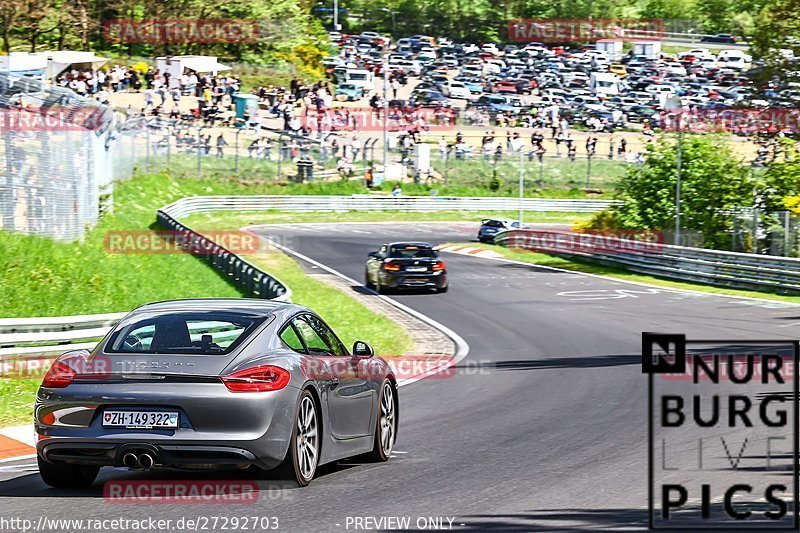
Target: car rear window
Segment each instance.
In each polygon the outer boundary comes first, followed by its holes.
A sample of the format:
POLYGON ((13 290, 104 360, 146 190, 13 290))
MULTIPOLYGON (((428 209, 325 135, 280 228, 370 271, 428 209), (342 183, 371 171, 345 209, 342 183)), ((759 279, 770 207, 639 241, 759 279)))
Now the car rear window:
POLYGON ((209 355, 227 354, 242 343, 264 319, 234 313, 216 312, 204 313, 167 313, 138 319, 134 316, 131 321, 120 325, 110 338, 104 350, 108 353, 176 354, 209 355))
POLYGON ((436 251, 427 246, 413 245, 391 245, 389 252, 389 257, 394 258, 432 258, 437 257, 436 251))
POLYGON ((485 220, 481 223, 485 226, 490 227, 502 228, 506 226, 503 222, 495 220, 485 220))

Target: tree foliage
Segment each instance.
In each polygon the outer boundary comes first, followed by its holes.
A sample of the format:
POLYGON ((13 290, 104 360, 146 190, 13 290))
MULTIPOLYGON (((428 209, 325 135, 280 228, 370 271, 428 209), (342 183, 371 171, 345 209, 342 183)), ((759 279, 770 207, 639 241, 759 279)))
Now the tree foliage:
POLYGON ((761 76, 764 80, 777 77, 786 83, 791 82, 800 82, 800 0, 774 0, 759 13, 753 40, 753 51, 765 60, 765 68, 761 76))
MULTIPOLYGON (((708 245, 714 245, 730 227, 731 221, 729 210, 736 207, 752 205, 754 184, 747 169, 717 137, 685 135, 682 144, 681 197, 681 227, 702 232, 708 245)), ((672 231, 675 227, 677 170, 677 142, 673 139, 665 139, 648 147, 644 163, 631 169, 618 185, 619 197, 624 202, 616 211, 617 224, 623 228, 672 231)))
POLYGON ((321 57, 328 49, 328 40, 321 23, 310 11, 310 3, 291 0, 5 0, 0 1, 0 43, 4 51, 33 51, 45 49, 72 49, 106 51, 131 56, 146 56, 192 54, 206 54, 218 56, 228 60, 256 63, 285 60, 306 69, 308 74, 317 73, 321 57), (120 43, 107 40, 108 36, 104 30, 110 22, 120 20, 146 21, 233 20, 253 22, 258 28, 257 38, 226 42, 201 43, 195 42, 141 43, 120 43))

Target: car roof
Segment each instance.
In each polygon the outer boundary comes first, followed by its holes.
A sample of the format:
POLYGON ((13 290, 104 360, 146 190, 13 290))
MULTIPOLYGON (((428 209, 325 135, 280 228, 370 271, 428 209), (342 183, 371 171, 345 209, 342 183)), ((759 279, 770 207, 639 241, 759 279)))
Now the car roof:
POLYGON ((307 310, 303 307, 292 303, 265 299, 245 298, 198 298, 194 299, 181 299, 161 301, 145 304, 133 310, 133 314, 156 312, 169 312, 182 311, 191 312, 204 311, 229 312, 252 316, 263 317, 281 312, 307 310))
POLYGON ((387 246, 391 247, 394 246, 415 246, 433 248, 433 247, 430 243, 424 242, 404 241, 399 242, 395 242, 387 243, 387 246))

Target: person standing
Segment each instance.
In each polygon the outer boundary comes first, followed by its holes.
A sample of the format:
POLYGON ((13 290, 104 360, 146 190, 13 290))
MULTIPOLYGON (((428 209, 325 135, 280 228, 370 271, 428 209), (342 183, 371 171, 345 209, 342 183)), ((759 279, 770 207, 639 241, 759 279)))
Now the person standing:
POLYGON ((224 154, 223 153, 223 148, 228 145, 227 141, 224 138, 222 133, 220 133, 216 140, 216 158, 222 158, 224 154))
POLYGON ((368 189, 372 189, 373 188, 374 178, 374 173, 372 165, 370 165, 367 169, 365 173, 365 185, 368 189))
POLYGON ((145 112, 149 112, 153 108, 154 104, 155 91, 149 86, 145 91, 144 95, 145 99, 145 112))

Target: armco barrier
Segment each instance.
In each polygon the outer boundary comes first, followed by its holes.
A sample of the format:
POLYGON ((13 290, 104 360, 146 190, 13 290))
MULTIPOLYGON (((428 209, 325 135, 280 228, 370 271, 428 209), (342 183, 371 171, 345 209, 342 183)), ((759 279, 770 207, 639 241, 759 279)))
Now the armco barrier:
POLYGON ((275 277, 258 268, 232 252, 217 244, 179 222, 173 215, 168 212, 168 208, 163 208, 156 213, 159 224, 167 230, 181 233, 187 237, 185 247, 196 252, 197 257, 207 261, 212 267, 227 277, 235 284, 245 291, 245 296, 287 301, 291 299, 291 291, 288 286, 275 277))
POLYGON ((380 197, 364 194, 348 196, 324 196, 320 195, 286 196, 279 195, 263 196, 205 196, 184 198, 162 208, 160 212, 167 214, 177 220, 188 215, 222 210, 255 211, 277 210, 302 212, 319 211, 395 211, 418 212, 457 211, 516 211, 520 209, 531 212, 599 212, 618 203, 610 200, 557 199, 525 198, 521 202, 518 198, 500 197, 456 197, 422 196, 380 197))
POLYGON ((592 235, 585 235, 586 239, 575 238, 571 242, 579 242, 579 245, 549 247, 542 248, 542 244, 553 231, 524 229, 501 232, 495 238, 495 243, 502 246, 540 251, 566 257, 574 257, 606 265, 621 267, 634 272, 686 281, 743 289, 770 290, 786 294, 800 293, 800 259, 684 247, 661 244, 637 247, 631 246, 628 240, 616 239, 618 246, 614 246, 615 237, 603 237, 603 245, 598 245, 592 235))

